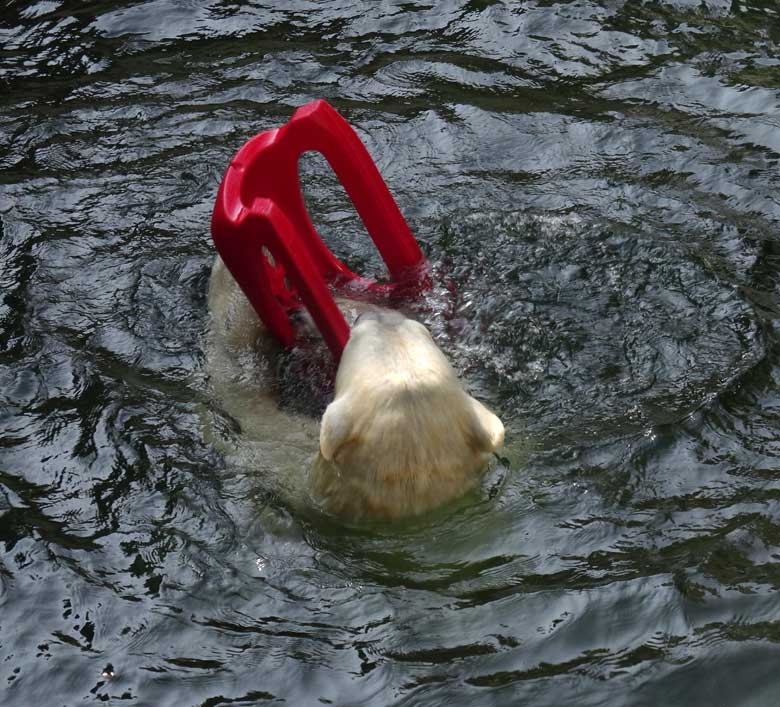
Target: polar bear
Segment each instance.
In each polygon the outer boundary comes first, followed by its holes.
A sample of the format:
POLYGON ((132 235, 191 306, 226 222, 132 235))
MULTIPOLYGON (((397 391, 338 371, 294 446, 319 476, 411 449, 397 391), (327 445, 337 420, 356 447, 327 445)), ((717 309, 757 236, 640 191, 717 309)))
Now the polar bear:
MULTIPOLYGON (((368 518, 393 519, 421 514, 463 494, 478 483, 492 453, 504 443, 504 427, 499 418, 465 391, 454 371, 424 325, 396 311, 361 303, 339 301, 339 306, 355 319, 336 374, 334 399, 325 410, 319 429, 319 453, 310 470, 309 485, 312 495, 326 511, 353 519, 368 518)), ((217 257, 210 280, 209 303, 213 332, 235 352, 249 348, 267 355, 274 344, 221 260, 217 257)))

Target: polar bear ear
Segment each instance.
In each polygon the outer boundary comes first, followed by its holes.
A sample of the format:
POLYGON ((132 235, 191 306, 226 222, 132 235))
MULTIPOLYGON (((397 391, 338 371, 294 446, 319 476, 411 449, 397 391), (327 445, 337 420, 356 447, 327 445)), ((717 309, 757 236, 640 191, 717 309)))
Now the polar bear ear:
POLYGON ((320 451, 325 460, 332 461, 342 445, 349 440, 352 430, 351 406, 348 397, 341 397, 328 405, 322 419, 320 429, 320 451))
POLYGON ((469 396, 477 422, 476 439, 480 451, 485 452, 493 452, 503 445, 505 432, 504 425, 498 417, 479 402, 469 396))

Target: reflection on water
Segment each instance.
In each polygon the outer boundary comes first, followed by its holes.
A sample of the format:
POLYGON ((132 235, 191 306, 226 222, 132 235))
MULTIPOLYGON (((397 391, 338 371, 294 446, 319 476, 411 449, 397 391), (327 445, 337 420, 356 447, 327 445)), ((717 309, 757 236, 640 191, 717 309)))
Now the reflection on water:
MULTIPOLYGON (((9 5, 0 14, 0 672, 4 703, 19 705, 120 701, 149 705, 297 704, 771 705, 777 700, 780 633, 780 509, 778 364, 780 20, 774 0, 669 0, 662 2, 467 2, 354 4, 311 2, 182 5, 171 0, 114 4, 43 0, 9 5), (416 307, 475 394, 502 414, 510 442, 480 492, 427 518, 396 526, 349 528, 284 504, 271 481, 301 456, 292 430, 275 445, 255 442, 214 396, 203 366, 207 279, 213 254, 207 227, 217 184, 230 157, 253 133, 285 122, 294 108, 318 96, 330 100, 363 137, 435 267, 438 288, 416 307)), ((373 273, 379 264, 342 193, 320 159, 303 163, 307 201, 330 246, 354 268, 373 273)))

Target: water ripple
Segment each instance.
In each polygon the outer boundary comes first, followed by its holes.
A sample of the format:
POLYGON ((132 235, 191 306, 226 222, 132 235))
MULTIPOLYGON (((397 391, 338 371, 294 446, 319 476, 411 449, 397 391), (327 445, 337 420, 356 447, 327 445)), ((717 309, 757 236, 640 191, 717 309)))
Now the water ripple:
MULTIPOLYGON (((773 0, 666 0, 657 3, 458 0, 345 6, 336 0, 197 4, 154 0, 107 4, 42 0, 7 6, 0 24, 0 601, 0 680, 14 705, 124 700, 141 704, 508 704, 651 705, 772 704, 777 690, 780 482, 778 301, 778 10, 773 0), (433 264, 435 289, 409 310, 428 324, 474 394, 502 412, 509 440, 479 489, 450 507, 404 524, 348 527, 307 510, 300 483, 318 438, 316 421, 294 413, 323 403, 330 391, 320 363, 300 351, 274 369, 260 357, 240 361, 231 406, 216 398, 204 366, 207 279, 213 251, 207 231, 214 194, 230 156, 252 134, 282 124, 297 106, 320 96, 329 100, 356 126, 433 264), (283 410, 271 403, 260 412, 256 393, 280 374, 283 410)), ((356 271, 382 276, 382 263, 324 159, 305 157, 301 168, 307 205, 329 245, 356 271)))

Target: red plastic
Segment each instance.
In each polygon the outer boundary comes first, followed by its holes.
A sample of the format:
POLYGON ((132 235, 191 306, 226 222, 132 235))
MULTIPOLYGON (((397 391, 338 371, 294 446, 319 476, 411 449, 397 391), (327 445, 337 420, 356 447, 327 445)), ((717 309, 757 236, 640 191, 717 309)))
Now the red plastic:
POLYGON ((368 289, 423 288, 427 285, 426 260, 371 157, 355 131, 325 100, 318 100, 299 108, 285 126, 259 134, 247 142, 232 160, 220 185, 211 223, 212 237, 220 256, 268 329, 286 348, 295 345, 295 334, 288 314, 305 305, 337 361, 349 337, 349 329, 328 288, 358 283, 368 289), (313 226, 303 199, 298 172, 298 159, 305 150, 322 152, 347 192, 387 266, 393 283, 383 285, 364 280, 344 266, 327 248, 313 226))

